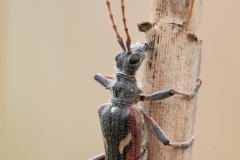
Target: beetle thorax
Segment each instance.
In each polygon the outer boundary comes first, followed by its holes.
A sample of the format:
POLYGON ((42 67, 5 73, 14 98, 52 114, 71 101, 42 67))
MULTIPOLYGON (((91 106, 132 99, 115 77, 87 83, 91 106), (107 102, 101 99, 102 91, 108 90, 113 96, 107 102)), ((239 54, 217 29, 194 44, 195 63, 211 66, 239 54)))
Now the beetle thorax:
POLYGON ((139 99, 139 89, 136 84, 136 78, 132 76, 125 75, 121 73, 118 73, 116 77, 116 79, 114 83, 113 83, 111 88, 112 92, 112 103, 118 106, 126 106, 127 104, 131 104, 138 101, 139 99))

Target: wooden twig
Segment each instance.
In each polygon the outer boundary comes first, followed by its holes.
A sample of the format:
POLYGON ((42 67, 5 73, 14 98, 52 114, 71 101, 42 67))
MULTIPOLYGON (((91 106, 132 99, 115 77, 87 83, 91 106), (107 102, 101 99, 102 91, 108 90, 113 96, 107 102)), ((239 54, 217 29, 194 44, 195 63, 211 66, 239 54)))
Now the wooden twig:
MULTIPOLYGON (((150 22, 144 22, 139 25, 139 30, 146 32, 147 41, 154 49, 153 51, 149 51, 146 55, 143 83, 143 91, 148 94, 161 90, 170 89, 170 88, 187 92, 191 92, 193 89, 199 76, 200 69, 202 40, 199 37, 200 20, 202 5, 202 0, 171 1, 163 0, 152 0, 150 22)), ((144 102, 142 105, 146 113, 153 117, 169 137, 171 141, 180 141, 178 142, 188 141, 193 135, 196 111, 196 104, 197 98, 189 100, 178 95, 159 102, 144 102)), ((190 160, 192 147, 184 150, 162 145, 162 143, 157 140, 150 129, 148 149, 149 153, 148 160, 190 160)))

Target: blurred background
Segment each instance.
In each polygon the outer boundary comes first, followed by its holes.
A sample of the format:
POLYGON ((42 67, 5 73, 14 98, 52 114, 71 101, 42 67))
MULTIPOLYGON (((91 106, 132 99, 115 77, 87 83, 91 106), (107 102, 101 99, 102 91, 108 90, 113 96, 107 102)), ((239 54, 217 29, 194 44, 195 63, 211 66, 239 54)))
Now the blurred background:
MULTIPOLYGON (((103 152, 103 145, 97 110, 99 105, 109 101, 110 93, 92 79, 95 73, 114 74, 114 58, 117 52, 121 50, 115 37, 104 0, 99 1, 93 0, 82 1, 72 0, 0 0, 0 160, 85 160, 103 152)), ((203 42, 201 72, 200 77, 203 81, 203 85, 198 95, 197 114, 194 135, 196 139, 193 149, 193 160, 238 160, 240 156, 239 148, 240 140, 240 100, 239 96, 240 84, 240 18, 240 1, 211 0, 213 1, 204 1, 202 20, 201 36, 203 42)), ((145 34, 139 32, 136 24, 149 19, 150 0, 126 0, 126 14, 129 31, 133 42, 140 40, 145 42, 145 34)), ((120 1, 112 1, 112 9, 120 34, 125 38, 121 17, 120 1)))

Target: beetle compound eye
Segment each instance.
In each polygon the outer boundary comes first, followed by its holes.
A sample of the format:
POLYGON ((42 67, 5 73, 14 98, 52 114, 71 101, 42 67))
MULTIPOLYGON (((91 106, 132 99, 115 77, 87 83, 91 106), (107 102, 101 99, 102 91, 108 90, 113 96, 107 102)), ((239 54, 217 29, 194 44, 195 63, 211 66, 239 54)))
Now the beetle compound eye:
POLYGON ((131 54, 129 58, 128 57, 128 62, 131 64, 137 64, 140 60, 140 56, 137 54, 131 54))

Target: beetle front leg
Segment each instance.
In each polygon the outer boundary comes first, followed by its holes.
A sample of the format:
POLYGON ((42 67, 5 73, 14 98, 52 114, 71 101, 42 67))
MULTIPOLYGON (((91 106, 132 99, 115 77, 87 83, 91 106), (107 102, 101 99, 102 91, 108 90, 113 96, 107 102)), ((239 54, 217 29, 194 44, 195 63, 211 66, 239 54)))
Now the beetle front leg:
POLYGON ((164 145, 168 145, 177 147, 182 148, 187 148, 191 146, 192 145, 194 141, 194 137, 192 137, 189 141, 185 142, 170 142, 169 139, 162 129, 160 128, 153 118, 147 115, 141 110, 142 115, 143 113, 144 118, 152 127, 155 135, 164 145))
POLYGON ((140 100, 143 101, 153 101, 162 100, 169 97, 174 95, 175 93, 176 92, 172 89, 168 90, 167 90, 156 92, 152 94, 147 96, 141 95, 140 96, 140 100))
POLYGON ((189 97, 191 99, 195 97, 198 91, 198 90, 200 87, 202 83, 202 80, 201 79, 197 79, 197 82, 193 91, 193 92, 188 93, 179 91, 175 91, 176 94, 178 94, 189 97))
POLYGON ((105 160, 105 153, 103 153, 99 155, 88 160, 105 160))
POLYGON ((112 76, 108 76, 99 74, 95 74, 94 79, 97 81, 106 88, 109 89, 108 87, 111 85, 114 79, 112 76))
POLYGON ((194 89, 193 92, 188 93, 174 90, 172 89, 156 92, 152 94, 147 96, 141 95, 140 96, 140 100, 143 101, 153 101, 162 100, 169 97, 174 95, 175 94, 179 94, 187 97, 191 99, 195 97, 202 83, 203 82, 199 79, 198 79, 194 89))

